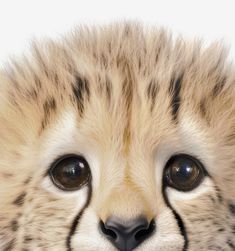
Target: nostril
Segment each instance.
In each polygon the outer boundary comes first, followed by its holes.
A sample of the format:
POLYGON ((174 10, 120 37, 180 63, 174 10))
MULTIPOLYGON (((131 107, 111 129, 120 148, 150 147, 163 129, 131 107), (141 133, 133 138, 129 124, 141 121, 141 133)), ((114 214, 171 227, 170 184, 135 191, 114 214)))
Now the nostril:
POLYGON ((107 236, 107 237, 112 239, 115 240, 117 239, 117 235, 113 230, 106 228, 104 223, 102 222, 104 221, 100 221, 100 229, 105 236, 107 236))
POLYGON ((154 233, 156 226, 155 222, 156 221, 152 220, 149 225, 147 229, 142 229, 138 231, 135 235, 135 240, 139 242, 141 242, 146 239, 152 235, 152 233, 154 233))
POLYGON ((151 236, 155 229, 155 223, 153 219, 149 224, 149 222, 146 217, 142 217, 136 218, 132 220, 126 221, 123 220, 113 216, 113 217, 108 218, 105 223, 102 221, 100 221, 99 227, 102 234, 116 247, 120 250, 130 251, 137 247, 138 246, 149 237, 151 236))

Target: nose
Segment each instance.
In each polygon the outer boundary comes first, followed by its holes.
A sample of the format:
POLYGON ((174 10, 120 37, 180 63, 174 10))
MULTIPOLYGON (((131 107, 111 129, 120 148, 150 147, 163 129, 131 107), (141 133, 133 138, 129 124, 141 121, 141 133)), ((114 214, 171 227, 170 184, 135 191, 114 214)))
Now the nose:
POLYGON ((103 235, 116 247, 121 251, 130 251, 137 247, 138 246, 152 234, 155 230, 155 223, 153 219, 150 223, 149 223, 147 219, 144 217, 140 217, 134 220, 123 223, 123 221, 118 218, 114 217, 110 217, 104 224, 101 220, 100 224, 100 228, 103 235))

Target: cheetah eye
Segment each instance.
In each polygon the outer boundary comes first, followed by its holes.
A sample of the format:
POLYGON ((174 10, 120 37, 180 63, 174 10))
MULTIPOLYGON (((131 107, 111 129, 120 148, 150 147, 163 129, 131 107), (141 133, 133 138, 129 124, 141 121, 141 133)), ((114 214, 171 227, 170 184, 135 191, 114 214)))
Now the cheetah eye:
POLYGON ((71 156, 65 156, 54 162, 49 170, 49 174, 52 181, 57 187, 63 190, 68 191, 74 191, 79 189, 88 184, 91 178, 91 174, 89 166, 86 160, 81 156, 73 155, 69 155, 71 156))
POLYGON ((196 159, 190 156, 183 154, 178 155, 174 156, 167 162, 164 174, 164 180, 165 184, 178 190, 183 191, 190 191, 197 187, 202 181, 206 174, 206 172, 201 163, 196 159))

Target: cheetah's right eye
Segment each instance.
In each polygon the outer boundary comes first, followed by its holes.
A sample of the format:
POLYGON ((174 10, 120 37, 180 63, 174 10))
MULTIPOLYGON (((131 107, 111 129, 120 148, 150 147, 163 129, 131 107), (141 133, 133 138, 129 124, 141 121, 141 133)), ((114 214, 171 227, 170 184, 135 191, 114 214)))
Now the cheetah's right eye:
POLYGON ((202 181, 206 174, 206 172, 201 163, 196 159, 191 156, 185 154, 181 154, 179 155, 173 156, 168 162, 166 166, 164 177, 165 184, 174 188, 178 190, 186 192, 186 191, 190 191, 197 187, 202 181))
POLYGON ((57 187, 63 190, 68 191, 73 191, 78 190, 84 186, 88 184, 91 178, 91 174, 89 166, 86 160, 81 156, 73 155, 69 155, 71 156, 65 156, 54 162, 51 167, 49 171, 49 174, 52 181, 57 187))

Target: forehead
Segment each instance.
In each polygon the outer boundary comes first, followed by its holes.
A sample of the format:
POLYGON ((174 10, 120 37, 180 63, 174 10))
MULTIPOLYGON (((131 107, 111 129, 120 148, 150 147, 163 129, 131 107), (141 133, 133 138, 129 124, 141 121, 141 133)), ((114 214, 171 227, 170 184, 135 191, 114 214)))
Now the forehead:
POLYGON ((7 95, 11 104, 17 115, 24 114, 24 124, 26 119, 36 122, 31 127, 36 135, 40 135, 64 113, 72 109, 76 115, 77 127, 81 133, 91 136, 100 143, 112 140, 118 143, 122 142, 124 151, 132 140, 139 138, 142 143, 145 139, 152 140, 151 144, 154 145, 159 137, 169 137, 176 129, 183 113, 195 121, 199 118, 207 121, 212 119, 212 115, 207 107, 218 105, 218 100, 222 91, 228 103, 232 101, 229 94, 229 81, 223 69, 224 55, 219 47, 213 46, 205 51, 201 49, 199 43, 194 42, 186 44, 180 40, 173 41, 164 30, 143 30, 140 26, 130 25, 119 25, 97 30, 86 30, 75 32, 71 39, 62 44, 50 42, 35 47, 33 51, 33 58, 22 60, 22 65, 15 63, 8 73, 4 75, 9 83, 6 88, 7 95))

